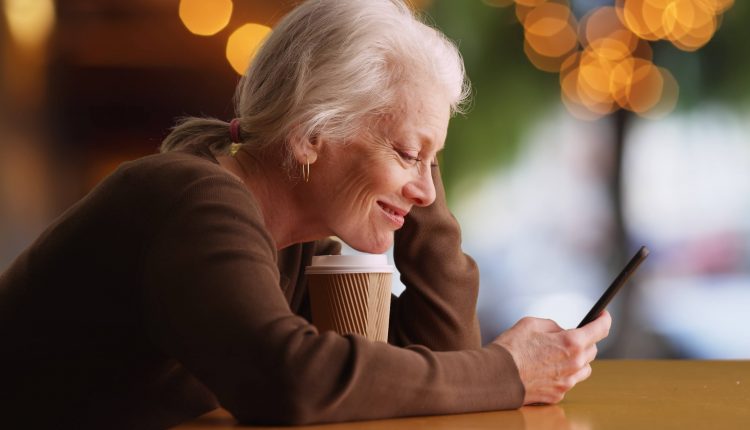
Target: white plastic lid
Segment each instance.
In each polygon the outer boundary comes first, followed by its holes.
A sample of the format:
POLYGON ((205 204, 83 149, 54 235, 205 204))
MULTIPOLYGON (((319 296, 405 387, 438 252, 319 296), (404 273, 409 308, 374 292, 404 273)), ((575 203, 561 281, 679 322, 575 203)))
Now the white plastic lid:
POLYGON ((305 268, 305 274, 327 274, 350 273, 394 273, 394 267, 388 263, 386 254, 365 254, 363 255, 333 255, 313 256, 311 265, 305 268))

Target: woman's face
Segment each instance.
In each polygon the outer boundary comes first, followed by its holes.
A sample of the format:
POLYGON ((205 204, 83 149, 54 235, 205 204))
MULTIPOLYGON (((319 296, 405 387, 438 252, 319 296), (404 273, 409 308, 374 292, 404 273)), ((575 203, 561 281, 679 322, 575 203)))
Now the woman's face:
POLYGON ((311 168, 311 181, 308 185, 315 183, 319 215, 330 231, 350 246, 360 251, 372 253, 384 253, 393 243, 394 231, 403 226, 405 217, 414 206, 429 206, 435 199, 435 189, 431 174, 431 166, 435 161, 437 152, 443 148, 450 116, 449 105, 443 98, 433 95, 424 96, 424 91, 417 97, 408 95, 395 112, 371 127, 370 131, 347 143, 326 145, 311 168))

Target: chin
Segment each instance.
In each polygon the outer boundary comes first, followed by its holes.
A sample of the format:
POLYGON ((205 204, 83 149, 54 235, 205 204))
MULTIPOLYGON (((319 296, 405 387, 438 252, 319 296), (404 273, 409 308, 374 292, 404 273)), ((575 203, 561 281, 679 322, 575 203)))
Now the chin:
POLYGON ((371 238, 367 239, 360 238, 359 240, 355 239, 351 241, 348 241, 341 238, 350 247, 360 252, 375 254, 381 254, 386 253, 393 244, 394 238, 392 233, 387 237, 383 237, 375 239, 371 238))
POLYGON ((365 252, 373 254, 383 254, 387 252, 388 250, 392 245, 392 240, 390 243, 383 245, 375 246, 363 252, 365 252))

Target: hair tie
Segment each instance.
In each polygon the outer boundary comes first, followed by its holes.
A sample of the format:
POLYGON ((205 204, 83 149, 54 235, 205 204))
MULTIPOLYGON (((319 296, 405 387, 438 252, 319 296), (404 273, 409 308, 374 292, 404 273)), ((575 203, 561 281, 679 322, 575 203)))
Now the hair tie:
POLYGON ((229 126, 230 136, 232 143, 241 143, 240 134, 240 120, 237 118, 233 118, 230 122, 229 126))

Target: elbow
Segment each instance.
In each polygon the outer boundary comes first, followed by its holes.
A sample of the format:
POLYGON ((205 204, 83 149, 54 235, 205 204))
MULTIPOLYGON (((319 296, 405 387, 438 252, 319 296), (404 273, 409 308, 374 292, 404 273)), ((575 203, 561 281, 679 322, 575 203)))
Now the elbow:
POLYGON ((286 381, 263 393, 252 397, 242 396, 243 401, 229 402, 223 406, 231 413, 240 424, 253 425, 298 426, 330 422, 332 417, 326 411, 332 410, 321 403, 315 389, 315 383, 307 383, 299 381, 286 381))

